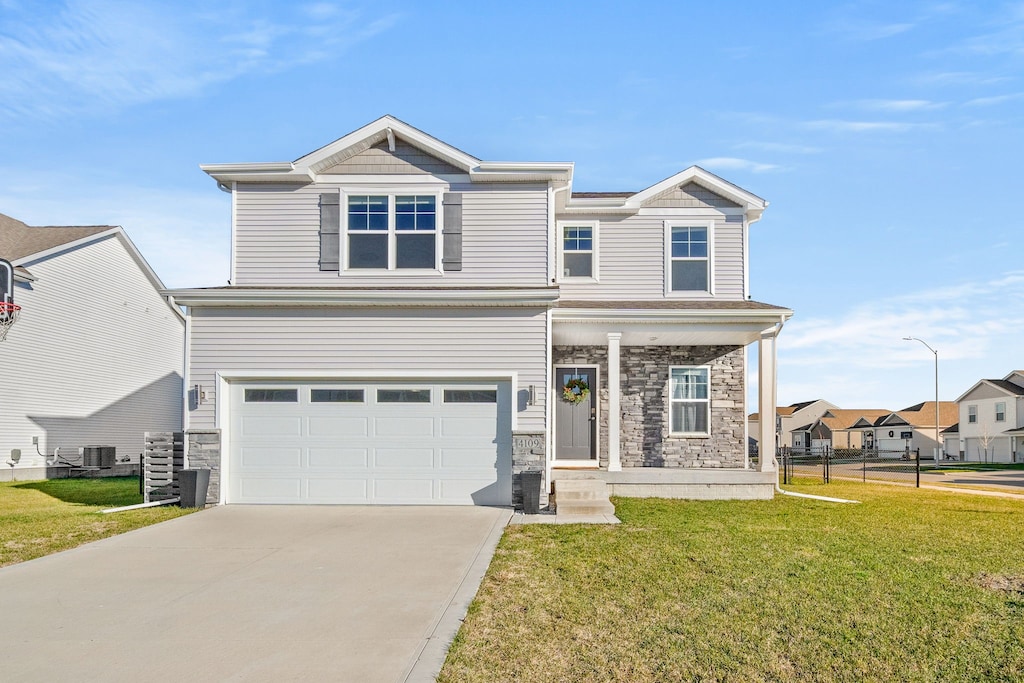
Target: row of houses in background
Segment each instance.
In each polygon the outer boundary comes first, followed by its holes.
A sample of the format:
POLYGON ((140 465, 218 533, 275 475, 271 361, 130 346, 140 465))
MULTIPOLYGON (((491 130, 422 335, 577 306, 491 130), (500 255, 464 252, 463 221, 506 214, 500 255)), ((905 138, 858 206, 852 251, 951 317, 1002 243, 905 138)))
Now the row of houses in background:
MULTIPOLYGON (((981 379, 955 401, 940 401, 938 408, 938 442, 936 438, 935 401, 925 401, 895 412, 885 409, 842 409, 822 399, 778 407, 775 420, 779 446, 795 449, 860 448, 894 451, 920 450, 922 457, 932 457, 937 446, 941 448, 941 458, 958 460, 1002 463, 1024 462, 1024 371, 1014 371, 1001 379, 981 379)), ((758 434, 760 414, 753 413, 748 418, 749 434, 758 434)))

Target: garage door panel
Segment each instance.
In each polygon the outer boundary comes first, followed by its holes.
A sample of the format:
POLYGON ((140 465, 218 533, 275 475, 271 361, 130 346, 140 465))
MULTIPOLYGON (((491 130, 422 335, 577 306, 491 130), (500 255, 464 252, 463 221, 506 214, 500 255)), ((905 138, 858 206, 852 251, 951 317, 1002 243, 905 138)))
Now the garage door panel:
POLYGON ((227 501, 236 503, 323 504, 483 504, 506 505, 511 504, 511 385, 507 382, 465 381, 386 380, 371 382, 256 380, 231 384, 226 481, 227 501), (290 401, 267 400, 287 392, 290 401), (244 401, 248 389, 253 400, 244 401), (431 402, 419 402, 427 395, 431 402))
POLYGON ((377 447, 374 451, 374 466, 384 468, 419 469, 431 469, 434 465, 434 448, 383 448, 377 447))
POLYGON ((243 417, 241 421, 241 437, 250 437, 269 436, 276 437, 282 436, 293 437, 299 437, 302 433, 302 419, 298 416, 253 415, 243 417))
POLYGON ((366 468, 369 463, 369 450, 365 448, 359 449, 353 448, 319 447, 310 447, 308 451, 308 461, 311 468, 366 468))
POLYGON ((301 466, 302 454, 302 449, 297 447, 285 447, 269 446, 265 447, 253 446, 241 447, 241 463, 244 468, 271 468, 292 467, 297 468, 301 466))
POLYGON ((241 502, 271 500, 278 500, 283 501, 296 499, 301 496, 302 482, 301 478, 285 478, 281 477, 267 478, 245 477, 240 480, 241 502))
POLYGON ((341 438, 364 437, 369 435, 369 420, 365 417, 318 416, 308 417, 308 428, 310 437, 334 437, 341 438))
POLYGON ((488 413, 475 417, 441 417, 439 435, 443 437, 494 437, 496 433, 496 424, 494 419, 495 411, 490 411, 491 419, 487 419, 488 413))
POLYGON ((428 478, 422 479, 407 479, 403 478, 389 479, 379 477, 372 481, 375 502, 407 502, 430 501, 434 498, 433 493, 433 479, 428 478))
POLYGON ((404 438, 411 437, 434 437, 434 427, 435 419, 431 417, 419 417, 403 416, 401 417, 378 417, 374 419, 375 430, 374 435, 378 437, 400 436, 404 438))
POLYGON ((369 489, 367 480, 361 479, 321 478, 309 479, 308 486, 308 494, 310 501, 314 501, 358 503, 364 503, 369 501, 368 493, 369 489))
POLYGON ((472 468, 479 469, 486 468, 495 469, 497 465, 497 455, 493 452, 483 452, 478 448, 440 448, 440 467, 445 468, 472 468))

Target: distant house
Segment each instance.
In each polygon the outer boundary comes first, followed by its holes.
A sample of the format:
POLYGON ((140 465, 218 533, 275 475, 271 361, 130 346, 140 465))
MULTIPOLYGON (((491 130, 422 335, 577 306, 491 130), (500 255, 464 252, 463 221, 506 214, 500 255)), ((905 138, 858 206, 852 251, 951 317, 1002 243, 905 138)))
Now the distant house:
POLYGON ((25 478, 46 476, 45 457, 59 447, 72 449, 88 445, 115 445, 117 460, 139 461, 145 431, 181 428, 184 318, 159 292, 163 285, 120 226, 32 227, 0 213, 0 256, 15 266, 14 302, 22 307, 21 316, 0 347, 3 409, 0 413, 0 462, 7 460, 12 449, 20 449, 21 459, 16 468, 4 467, 0 476, 25 478))
POLYGON ((1010 373, 1001 379, 981 379, 957 399, 959 410, 959 440, 964 459, 968 461, 993 462, 1024 462, 1024 371, 1018 370, 1010 373))
POLYGON ((892 413, 892 411, 881 409, 843 409, 831 408, 822 414, 822 416, 810 424, 795 428, 792 432, 795 441, 799 435, 804 444, 808 441, 811 448, 861 448, 867 446, 865 432, 869 431, 875 421, 892 413))
MULTIPOLYGON (((881 417, 868 426, 858 421, 857 426, 863 427, 865 444, 881 451, 914 450, 919 449, 922 459, 934 457, 935 448, 943 445, 936 441, 935 412, 935 401, 927 401, 881 417)), ((939 431, 957 422, 958 409, 956 403, 951 401, 939 401, 939 431)))
POLYGON ((960 449, 960 445, 959 422, 941 431, 941 435, 943 443, 944 458, 959 460, 963 458, 963 454, 960 449))
MULTIPOLYGON (((779 447, 801 447, 805 446, 803 432, 793 432, 796 425, 811 424, 820 417, 828 410, 838 408, 833 403, 820 399, 796 403, 787 406, 780 406, 776 408, 776 433, 779 447)), ((760 434, 760 413, 753 413, 748 416, 748 433, 752 435, 760 434)))

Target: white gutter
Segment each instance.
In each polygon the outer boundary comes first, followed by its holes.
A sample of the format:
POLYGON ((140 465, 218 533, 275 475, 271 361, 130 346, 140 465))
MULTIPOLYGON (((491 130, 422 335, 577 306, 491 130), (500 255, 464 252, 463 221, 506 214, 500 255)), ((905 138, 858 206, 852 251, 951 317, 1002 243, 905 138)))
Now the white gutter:
POLYGON ((454 305, 501 306, 527 306, 548 305, 557 301, 559 293, 557 288, 512 289, 505 291, 468 291, 436 289, 430 290, 400 290, 396 291, 327 289, 321 290, 298 289, 282 290, 244 289, 227 288, 211 290, 194 289, 164 290, 164 295, 173 295, 179 305, 190 306, 318 306, 396 306, 419 305, 446 306, 454 305))

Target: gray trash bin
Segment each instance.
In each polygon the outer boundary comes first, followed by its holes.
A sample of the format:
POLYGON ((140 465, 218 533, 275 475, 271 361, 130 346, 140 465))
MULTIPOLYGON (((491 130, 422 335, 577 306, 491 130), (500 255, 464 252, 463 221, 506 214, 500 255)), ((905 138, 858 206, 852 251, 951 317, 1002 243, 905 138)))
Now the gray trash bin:
POLYGON ((185 508, 205 507, 209 485, 210 469, 184 469, 179 472, 179 483, 180 507, 185 508))
POLYGON ((520 476, 522 492, 523 510, 524 514, 538 514, 540 509, 540 498, 543 473, 537 470, 530 470, 521 472, 520 476))

